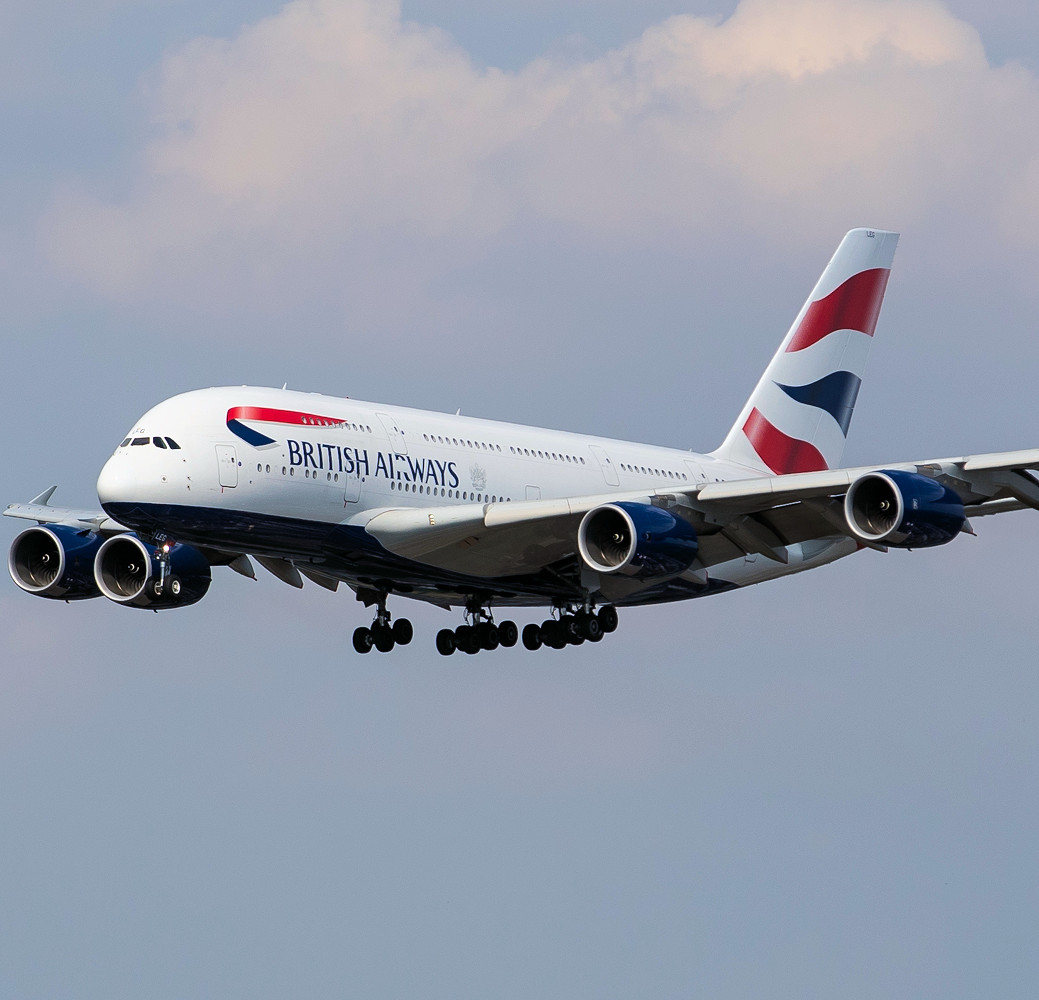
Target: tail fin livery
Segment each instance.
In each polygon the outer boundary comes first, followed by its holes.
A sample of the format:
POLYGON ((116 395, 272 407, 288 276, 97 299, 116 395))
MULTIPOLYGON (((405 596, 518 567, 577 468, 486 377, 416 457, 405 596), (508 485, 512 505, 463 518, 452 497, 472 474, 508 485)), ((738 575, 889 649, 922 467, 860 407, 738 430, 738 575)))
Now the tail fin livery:
POLYGON ((847 233, 794 322, 715 457, 774 474, 818 471, 839 465, 887 283, 899 234, 877 230, 857 229, 847 233))

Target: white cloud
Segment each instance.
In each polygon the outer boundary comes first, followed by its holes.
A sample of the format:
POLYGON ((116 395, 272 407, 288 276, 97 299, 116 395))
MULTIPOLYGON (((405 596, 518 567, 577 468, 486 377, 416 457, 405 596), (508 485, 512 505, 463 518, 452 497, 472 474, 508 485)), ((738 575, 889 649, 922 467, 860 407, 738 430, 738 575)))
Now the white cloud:
POLYGON ((403 270, 419 284, 532 216, 578 242, 613 237, 644 244, 663 244, 684 232, 708 237, 748 223, 788 242, 791 231, 828 242, 846 223, 909 227, 944 217, 954 205, 976 229, 1034 247, 1039 200, 1034 196, 1039 147, 1039 95, 1034 77, 1018 66, 991 68, 975 31, 929 0, 745 0, 724 23, 690 16, 672 17, 624 47, 583 63, 536 59, 516 74, 478 67, 442 31, 401 21, 398 4, 381 0, 297 0, 230 40, 198 39, 166 58, 151 94, 156 137, 145 147, 132 185, 122 198, 100 200, 80 181, 58 192, 42 229, 52 259, 108 296, 131 299, 146 294, 297 296, 340 276, 360 299, 365 288, 403 270))

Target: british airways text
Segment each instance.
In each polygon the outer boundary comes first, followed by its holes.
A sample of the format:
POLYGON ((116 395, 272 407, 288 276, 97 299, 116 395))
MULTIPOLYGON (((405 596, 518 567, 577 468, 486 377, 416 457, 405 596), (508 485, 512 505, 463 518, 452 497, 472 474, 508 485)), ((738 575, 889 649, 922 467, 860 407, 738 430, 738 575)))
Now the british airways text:
POLYGON ((460 484, 455 462, 413 457, 409 455, 377 451, 372 458, 367 449, 288 439, 290 465, 362 476, 372 476, 407 482, 423 483, 452 488, 460 484))

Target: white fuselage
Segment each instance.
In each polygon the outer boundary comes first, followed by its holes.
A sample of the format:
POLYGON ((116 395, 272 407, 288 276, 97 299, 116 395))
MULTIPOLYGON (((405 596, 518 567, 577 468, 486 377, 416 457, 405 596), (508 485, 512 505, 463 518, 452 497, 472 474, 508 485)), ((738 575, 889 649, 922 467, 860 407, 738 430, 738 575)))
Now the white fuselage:
MULTIPOLYGON (((237 535, 226 540, 229 551, 241 547, 250 519, 273 518, 286 525, 364 525, 379 510, 502 503, 598 494, 691 490, 704 483, 752 477, 754 471, 705 455, 637 443, 309 393, 243 386, 197 390, 168 399, 142 415, 101 471, 96 487, 103 507, 126 524, 130 510, 160 509, 180 540, 219 547, 222 516, 237 524, 237 535)), ((711 571, 736 587, 815 566, 854 551, 852 542, 830 538, 788 547, 786 564, 748 555, 711 571)), ((284 539, 273 540, 260 531, 253 552, 290 559, 307 553, 293 548, 292 531, 286 528, 284 539)))

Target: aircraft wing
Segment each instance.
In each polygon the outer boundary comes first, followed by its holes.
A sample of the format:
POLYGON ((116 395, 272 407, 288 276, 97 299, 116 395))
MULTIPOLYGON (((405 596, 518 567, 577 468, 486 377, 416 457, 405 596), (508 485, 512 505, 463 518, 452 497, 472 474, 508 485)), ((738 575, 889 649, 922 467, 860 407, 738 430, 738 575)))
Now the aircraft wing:
POLYGON ((672 485, 658 489, 510 503, 472 504, 448 507, 394 508, 375 512, 365 525, 368 533, 395 554, 447 570, 485 577, 532 573, 576 553, 577 530, 583 515, 601 504, 620 501, 640 502, 669 508, 687 518, 696 527, 701 545, 696 566, 707 568, 754 552, 785 563, 784 546, 811 539, 852 535, 843 515, 843 498, 850 485, 863 475, 884 470, 907 471, 935 479, 961 496, 968 518, 1039 506, 1039 481, 1027 470, 1039 468, 1039 449, 764 477, 705 484, 689 491, 675 491, 672 485))
POLYGON ((130 530, 110 517, 102 510, 68 508, 52 506, 49 502, 57 487, 52 486, 27 503, 9 504, 2 514, 6 516, 34 521, 40 524, 62 524, 107 535, 125 532, 130 530))
POLYGON ((623 500, 650 503, 653 495, 643 490, 629 493, 615 493, 543 500, 473 504, 444 507, 394 508, 377 511, 365 524, 366 530, 388 550, 398 555, 454 572, 487 577, 519 575, 536 572, 576 552, 577 529, 584 514, 601 504, 623 500))

